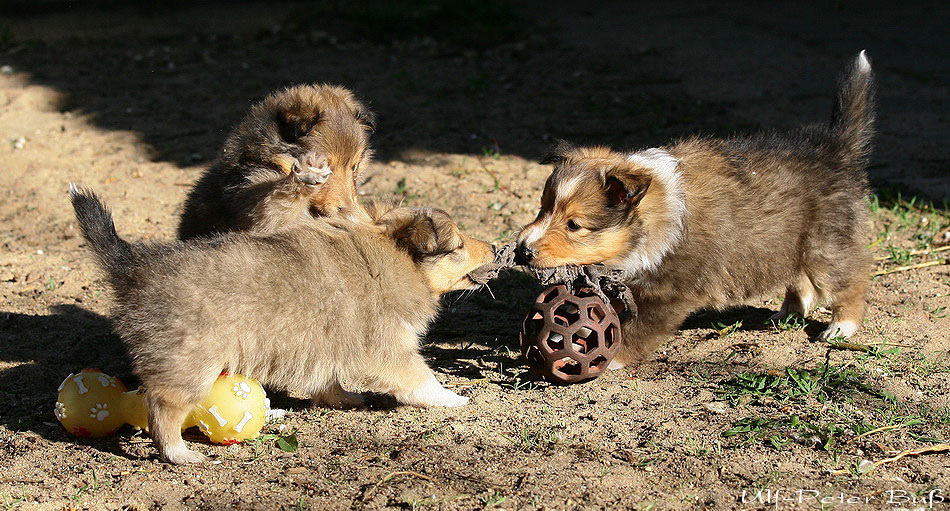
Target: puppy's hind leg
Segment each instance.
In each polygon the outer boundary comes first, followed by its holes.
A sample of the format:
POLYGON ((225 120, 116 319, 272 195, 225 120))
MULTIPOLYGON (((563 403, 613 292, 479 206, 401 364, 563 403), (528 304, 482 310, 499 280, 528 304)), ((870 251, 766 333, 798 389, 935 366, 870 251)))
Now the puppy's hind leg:
POLYGON ((820 341, 836 338, 847 338, 852 336, 858 329, 863 319, 865 308, 865 294, 868 287, 868 282, 866 278, 857 279, 848 286, 832 294, 832 323, 819 336, 820 341))
POLYGON ((326 388, 318 392, 313 395, 313 400, 315 404, 322 405, 327 407, 340 409, 357 408, 361 407, 365 405, 365 397, 361 394, 347 391, 341 387, 338 381, 333 380, 326 388))
POLYGON ((772 315, 769 319, 774 321, 783 319, 792 314, 796 314, 803 318, 811 311, 815 304, 817 296, 817 290, 809 278, 805 273, 801 273, 793 284, 788 287, 782 304, 778 312, 772 315))
POLYGON ((181 435, 181 427, 186 417, 196 402, 193 398, 194 393, 158 386, 149 386, 145 396, 149 419, 150 433, 162 457, 173 464, 199 463, 205 461, 206 457, 202 454, 187 448, 181 435))
POLYGON ((853 335, 858 329, 862 322, 866 306, 865 296, 869 285, 869 277, 872 261, 870 254, 863 246, 855 246, 850 257, 844 258, 835 270, 832 288, 829 294, 831 298, 832 321, 828 328, 819 335, 819 340, 826 340, 834 338, 847 338, 853 335))

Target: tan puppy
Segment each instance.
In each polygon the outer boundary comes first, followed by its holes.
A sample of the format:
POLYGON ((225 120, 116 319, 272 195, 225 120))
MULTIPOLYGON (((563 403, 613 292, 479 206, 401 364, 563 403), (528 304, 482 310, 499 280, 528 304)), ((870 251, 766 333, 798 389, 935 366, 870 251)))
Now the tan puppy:
POLYGON ((144 382, 151 434, 162 456, 172 463, 200 462, 205 457, 186 448, 179 429, 188 411, 205 396, 221 371, 249 375, 269 386, 299 390, 312 395, 315 402, 333 406, 361 405, 363 397, 343 390, 339 381, 357 382, 374 391, 393 394, 399 402, 416 406, 461 406, 469 400, 441 387, 419 352, 419 339, 438 312, 441 293, 477 287, 467 273, 493 260, 491 245, 462 234, 449 216, 440 210, 403 208, 388 211, 367 224, 317 219, 270 236, 254 236, 241 233, 171 244, 129 244, 116 235, 111 215, 94 194, 73 188, 70 193, 83 234, 104 269, 115 292, 114 326, 130 352, 134 371, 144 382))
POLYGON ((360 177, 360 167, 371 158, 367 137, 373 126, 373 114, 345 88, 326 85, 301 85, 278 91, 253 106, 243 121, 233 129, 216 160, 197 181, 186 200, 179 227, 179 238, 184 239, 242 230, 266 233, 314 216, 328 216, 342 210, 353 217, 365 220, 366 216, 357 199, 356 184, 360 177))
POLYGON ((866 245, 867 164, 873 132, 873 83, 869 61, 861 51, 843 84, 829 125, 812 126, 787 134, 769 133, 751 137, 726 139, 691 138, 670 146, 623 154, 604 147, 580 148, 562 145, 544 162, 556 164, 546 183, 537 219, 522 230, 518 242, 519 257, 536 268, 603 263, 623 267, 629 275, 628 283, 638 306, 639 315, 624 325, 624 345, 613 367, 634 361, 648 354, 696 308, 726 308, 782 287, 787 291, 777 318, 793 313, 804 316, 821 300, 831 301, 833 318, 821 338, 852 336, 862 321, 871 261, 866 245))

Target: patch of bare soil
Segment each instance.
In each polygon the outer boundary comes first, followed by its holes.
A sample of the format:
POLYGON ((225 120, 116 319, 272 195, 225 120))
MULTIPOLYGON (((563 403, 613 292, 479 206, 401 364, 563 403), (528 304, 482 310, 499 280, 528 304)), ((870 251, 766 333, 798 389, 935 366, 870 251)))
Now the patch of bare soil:
MULTIPOLYGON (((872 201, 874 248, 882 270, 948 258, 931 240, 947 224, 946 86, 931 39, 941 39, 937 20, 893 6, 877 17, 844 3, 829 12, 805 3, 800 12, 825 16, 808 32, 794 15, 771 17, 750 8, 739 13, 701 2, 665 7, 529 5, 499 41, 402 34, 396 43, 369 37, 352 28, 392 13, 334 12, 350 28, 334 33, 298 4, 174 7, 163 13, 131 8, 65 11, 53 0, 49 12, 11 17, 0 32, 0 361, 0 506, 29 509, 220 509, 485 509, 818 509, 819 501, 840 509, 926 508, 928 497, 950 499, 950 456, 926 453, 883 462, 901 452, 950 442, 950 266, 934 265, 873 278, 867 321, 852 345, 832 346, 814 339, 831 315, 821 309, 805 322, 768 322, 781 300, 777 294, 729 312, 696 313, 648 362, 576 386, 552 386, 526 371, 517 349, 518 327, 539 287, 523 273, 508 272, 487 291, 463 300, 448 297, 444 313, 428 335, 425 352, 442 381, 473 400, 466 408, 423 410, 397 406, 389 397, 372 396, 367 410, 341 411, 312 408, 300 395, 273 395, 274 405, 291 411, 282 421, 265 426, 268 436, 296 432, 300 447, 285 453, 271 436, 239 446, 195 445, 215 458, 214 464, 180 467, 159 462, 148 438, 129 429, 106 439, 84 440, 67 435, 52 413, 56 387, 67 373, 96 366, 133 384, 125 354, 106 317, 112 299, 82 245, 64 192, 70 180, 92 186, 112 204, 120 233, 131 239, 171 239, 185 192, 248 105, 272 89, 304 80, 346 84, 370 102, 381 118, 373 143, 379 150, 362 190, 365 195, 445 208, 474 236, 501 243, 534 217, 548 168, 535 163, 555 138, 639 148, 697 131, 713 133, 824 120, 838 67, 855 51, 869 45, 881 78, 881 136, 872 174, 879 189, 872 201), (880 20, 887 18, 916 29, 900 31, 880 20)), ((422 13, 427 24, 446 19, 422 13)))

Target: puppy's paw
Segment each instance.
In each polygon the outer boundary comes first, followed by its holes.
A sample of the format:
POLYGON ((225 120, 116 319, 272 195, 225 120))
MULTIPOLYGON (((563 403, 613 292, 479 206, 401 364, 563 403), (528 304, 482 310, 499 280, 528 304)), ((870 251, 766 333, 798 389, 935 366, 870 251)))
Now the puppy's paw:
POLYGON ((607 370, 618 370, 622 369, 626 367, 626 364, 623 363, 616 360, 612 360, 607 366, 607 370))
POLYGON ((179 447, 166 450, 163 454, 162 457, 172 464, 195 464, 207 461, 207 457, 201 453, 187 449, 184 445, 179 447))
POLYGON ((296 179, 309 186, 315 187, 327 181, 332 173, 331 169, 326 158, 322 157, 315 159, 313 156, 309 155, 295 161, 293 167, 293 174, 296 179))
POLYGON ((360 408, 365 406, 365 397, 361 394, 347 391, 341 388, 326 391, 318 395, 314 399, 314 403, 331 408, 340 409, 360 408))
POLYGON ((831 323, 826 330, 819 334, 818 339, 822 341, 825 341, 836 338, 849 338, 857 331, 858 326, 854 321, 846 320, 844 321, 836 321, 831 323))
POLYGON ((460 396, 452 391, 444 388, 433 375, 431 379, 421 386, 411 391, 396 395, 397 400, 404 404, 420 407, 433 407, 437 406, 448 407, 458 407, 466 405, 469 401, 468 397, 460 396))

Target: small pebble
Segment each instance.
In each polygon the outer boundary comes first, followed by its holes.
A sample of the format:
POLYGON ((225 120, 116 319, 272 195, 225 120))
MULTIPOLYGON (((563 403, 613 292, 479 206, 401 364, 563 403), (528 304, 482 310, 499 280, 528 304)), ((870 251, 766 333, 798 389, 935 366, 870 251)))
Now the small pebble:
POLYGON ((711 412, 720 414, 728 412, 728 406, 723 402, 711 402, 703 404, 704 408, 705 408, 711 412))
POLYGON ((13 141, 13 145, 14 149, 21 149, 25 146, 26 140, 23 136, 17 138, 13 141))

